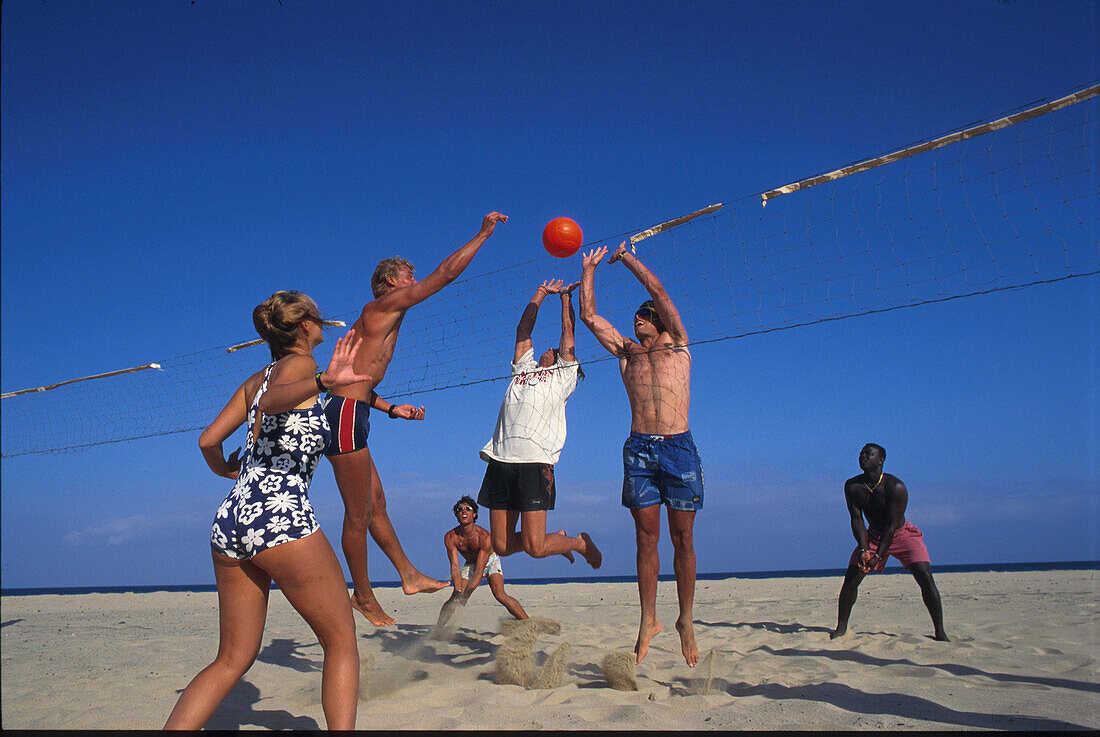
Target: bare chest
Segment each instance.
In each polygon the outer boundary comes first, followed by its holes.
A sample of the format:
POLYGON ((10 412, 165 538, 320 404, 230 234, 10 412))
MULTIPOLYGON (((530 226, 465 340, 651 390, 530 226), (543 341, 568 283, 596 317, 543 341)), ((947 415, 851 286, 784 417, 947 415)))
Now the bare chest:
POLYGON ((463 536, 456 533, 456 548, 461 555, 468 560, 475 559, 482 546, 481 543, 481 535, 476 532, 468 536, 463 536))
POLYGON ((671 389, 686 387, 690 380, 690 356, 685 349, 671 346, 659 347, 647 350, 640 348, 628 355, 621 368, 624 380, 630 385, 660 385, 671 389))

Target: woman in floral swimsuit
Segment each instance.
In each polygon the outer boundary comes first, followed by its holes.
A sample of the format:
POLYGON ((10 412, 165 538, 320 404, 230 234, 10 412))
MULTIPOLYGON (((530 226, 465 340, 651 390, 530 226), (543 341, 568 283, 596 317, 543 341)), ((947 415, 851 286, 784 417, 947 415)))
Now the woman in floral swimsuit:
POLYGON ((314 302, 301 292, 277 292, 254 310, 253 319, 259 334, 269 345, 274 363, 246 379, 211 425, 200 436, 199 445, 210 468, 216 474, 237 480, 215 517, 210 539, 220 608, 220 643, 216 659, 195 677, 180 696, 165 729, 200 729, 259 654, 265 622, 270 584, 272 579, 317 635, 324 652, 321 698, 328 729, 354 729, 358 694, 359 658, 347 585, 335 553, 317 523, 306 492, 330 431, 318 398, 319 391, 372 379, 355 373, 351 364, 359 346, 351 333, 338 341, 327 370, 318 373, 311 351, 323 341, 321 316, 314 302), (223 456, 222 443, 247 421, 249 430, 243 458, 223 456))

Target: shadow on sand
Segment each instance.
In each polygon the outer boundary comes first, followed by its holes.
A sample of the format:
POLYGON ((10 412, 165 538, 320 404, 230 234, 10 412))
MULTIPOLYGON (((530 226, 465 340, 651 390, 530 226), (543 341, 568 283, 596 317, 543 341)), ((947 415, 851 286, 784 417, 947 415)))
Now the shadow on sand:
POLYGON ((1096 693, 1100 693, 1100 684, 1054 677, 1024 675, 989 672, 969 666, 954 663, 920 664, 910 660, 882 658, 852 650, 806 650, 791 648, 777 650, 765 645, 755 649, 779 656, 788 657, 822 657, 834 660, 854 662, 871 666, 902 665, 920 668, 938 669, 959 676, 979 676, 1000 682, 1036 685, 1096 693))
POLYGON ((319 730, 320 726, 313 718, 296 716, 284 710, 275 709, 271 710, 257 709, 256 705, 263 700, 257 687, 242 678, 218 708, 204 727, 208 730, 227 730, 238 731, 245 728, 258 728, 272 730, 319 730))
MULTIPOLYGON (((779 701, 792 700, 826 703, 849 712, 867 715, 892 715, 897 717, 937 723, 941 725, 967 729, 1039 731, 1060 730, 1085 730, 1082 725, 1039 717, 960 711, 943 706, 927 699, 900 693, 877 694, 864 692, 840 683, 825 683, 800 686, 786 686, 776 683, 756 685, 715 678, 711 683, 711 691, 722 691, 738 698, 758 696, 779 701)), ((672 688, 674 694, 681 695, 693 695, 692 685, 685 679, 676 679, 677 683, 672 688)))

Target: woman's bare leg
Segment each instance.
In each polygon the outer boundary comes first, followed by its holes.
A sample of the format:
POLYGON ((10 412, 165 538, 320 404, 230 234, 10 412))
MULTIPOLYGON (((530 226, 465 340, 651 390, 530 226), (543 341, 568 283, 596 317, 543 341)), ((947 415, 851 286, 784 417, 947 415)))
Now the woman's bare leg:
POLYGON ((354 621, 346 584, 337 558, 324 533, 319 530, 305 538, 281 544, 257 554, 253 559, 276 583, 294 608, 301 614, 316 635, 324 651, 322 679, 322 704, 328 730, 354 730, 358 698, 359 662, 354 621))
POLYGON ((247 560, 236 560, 212 551, 218 595, 220 635, 218 652, 213 662, 194 677, 181 695, 164 728, 194 730, 201 729, 242 676, 250 667, 259 653, 266 615, 270 582, 266 573, 247 560))

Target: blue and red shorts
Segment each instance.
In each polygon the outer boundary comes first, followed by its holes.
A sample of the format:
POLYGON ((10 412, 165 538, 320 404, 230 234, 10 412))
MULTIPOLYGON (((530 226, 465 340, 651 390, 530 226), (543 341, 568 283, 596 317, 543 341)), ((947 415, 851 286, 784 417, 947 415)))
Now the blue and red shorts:
POLYGON ((370 406, 365 402, 342 396, 329 395, 321 402, 331 430, 330 442, 324 449, 324 456, 339 455, 356 451, 366 448, 369 432, 369 418, 370 406))

